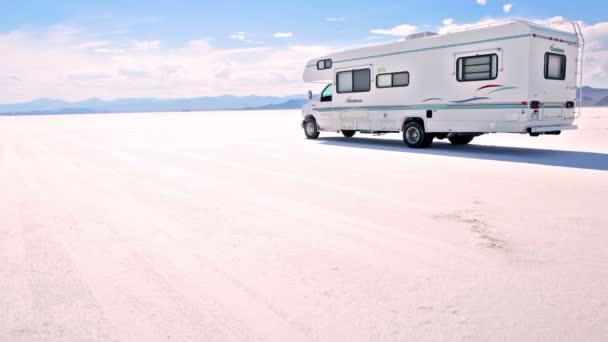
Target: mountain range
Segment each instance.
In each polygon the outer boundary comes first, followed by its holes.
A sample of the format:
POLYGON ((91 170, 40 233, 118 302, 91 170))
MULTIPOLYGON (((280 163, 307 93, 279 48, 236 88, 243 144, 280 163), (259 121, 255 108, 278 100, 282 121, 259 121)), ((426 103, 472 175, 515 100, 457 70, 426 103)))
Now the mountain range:
MULTIPOLYGON (((307 101, 307 95, 296 95, 280 97, 258 96, 235 96, 229 95, 213 97, 204 97, 181 99, 128 98, 130 99, 103 100, 95 98, 78 102, 71 102, 55 99, 40 99, 29 102, 13 104, 0 104, 0 115, 43 114, 71 114, 149 112, 190 111, 233 110, 261 110, 300 109, 307 101)), ((608 106, 608 89, 603 89, 588 87, 583 87, 583 106, 608 106)))
POLYGON ((608 89, 604 89, 588 87, 583 87, 583 106, 589 106, 587 107, 598 106, 608 106, 608 89))
POLYGON ((280 109, 290 109, 301 108, 307 101, 307 95, 296 95, 281 97, 247 96, 237 96, 225 95, 225 96, 178 99, 132 98, 111 100, 107 101, 95 98, 77 102, 71 102, 55 99, 40 99, 29 102, 13 104, 0 104, 0 115, 39 114, 67 114, 110 113, 151 112, 190 111, 233 110, 280 109))

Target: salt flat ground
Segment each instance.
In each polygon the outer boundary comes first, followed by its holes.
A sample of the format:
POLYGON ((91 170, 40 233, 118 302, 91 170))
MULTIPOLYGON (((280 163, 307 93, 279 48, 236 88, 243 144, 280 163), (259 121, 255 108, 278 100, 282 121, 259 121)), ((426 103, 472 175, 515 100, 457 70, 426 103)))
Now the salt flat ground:
POLYGON ((350 140, 328 132, 317 141, 306 141, 299 126, 299 111, 178 113, 0 117, 0 341, 438 341, 443 340, 608 341, 608 109, 586 109, 578 131, 537 138, 520 135, 494 135, 477 138, 472 146, 456 147, 439 141, 430 150, 407 150, 398 134, 383 137, 359 136, 350 140))

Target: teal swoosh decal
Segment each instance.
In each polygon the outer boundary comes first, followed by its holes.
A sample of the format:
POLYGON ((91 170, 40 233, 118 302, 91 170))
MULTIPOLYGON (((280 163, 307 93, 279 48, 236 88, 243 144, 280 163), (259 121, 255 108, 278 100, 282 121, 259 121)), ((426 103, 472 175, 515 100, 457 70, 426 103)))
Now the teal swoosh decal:
POLYGON ((502 91, 509 90, 518 89, 518 87, 501 87, 503 88, 496 89, 488 93, 489 94, 490 94, 502 91))
POLYGON ((491 98, 485 97, 475 97, 471 98, 462 100, 455 101, 451 101, 449 102, 456 103, 465 103, 477 101, 482 100, 487 100, 491 98))

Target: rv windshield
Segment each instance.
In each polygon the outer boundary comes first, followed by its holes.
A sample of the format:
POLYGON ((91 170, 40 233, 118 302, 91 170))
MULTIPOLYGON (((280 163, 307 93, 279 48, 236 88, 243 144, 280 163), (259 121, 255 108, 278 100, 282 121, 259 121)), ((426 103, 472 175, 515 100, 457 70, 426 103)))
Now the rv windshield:
POLYGON ((332 100, 333 89, 333 85, 331 84, 325 88, 321 94, 321 102, 331 102, 332 100))

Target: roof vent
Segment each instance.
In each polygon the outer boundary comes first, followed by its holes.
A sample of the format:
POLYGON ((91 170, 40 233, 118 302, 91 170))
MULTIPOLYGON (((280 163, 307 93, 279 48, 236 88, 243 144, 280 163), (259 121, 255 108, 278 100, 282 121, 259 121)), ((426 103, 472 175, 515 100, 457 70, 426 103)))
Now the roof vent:
POLYGON ((434 36, 435 36, 439 34, 432 32, 427 31, 423 32, 420 32, 412 34, 409 35, 405 37, 405 40, 409 40, 422 38, 434 36))

